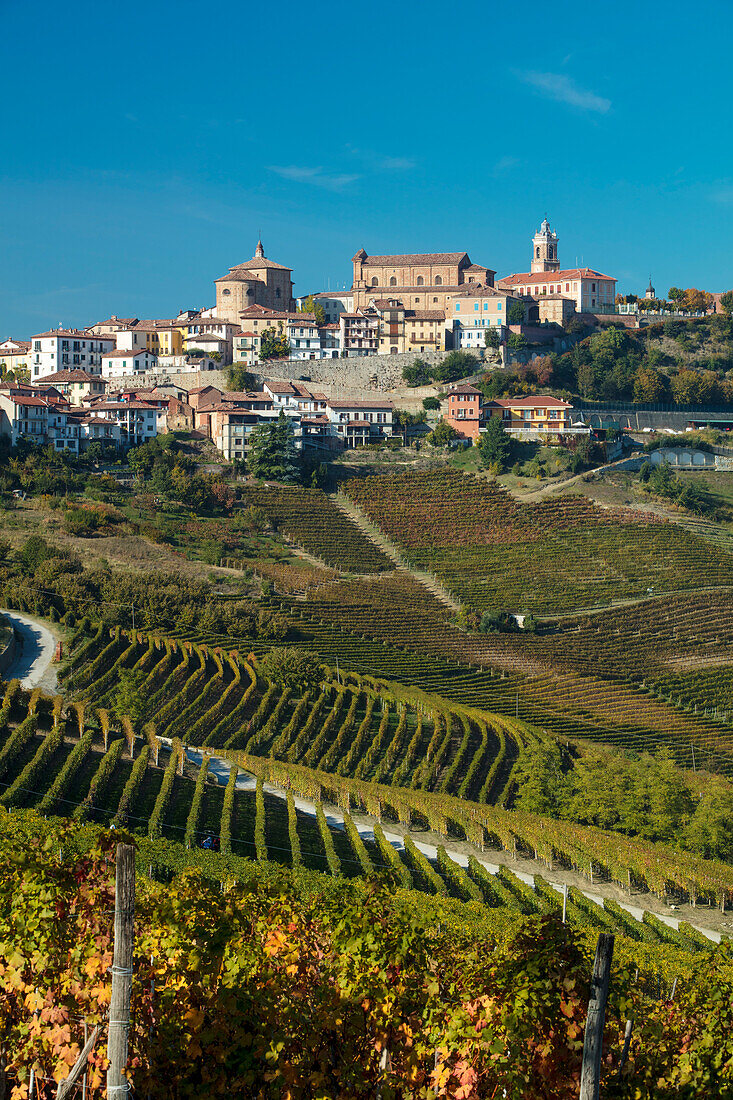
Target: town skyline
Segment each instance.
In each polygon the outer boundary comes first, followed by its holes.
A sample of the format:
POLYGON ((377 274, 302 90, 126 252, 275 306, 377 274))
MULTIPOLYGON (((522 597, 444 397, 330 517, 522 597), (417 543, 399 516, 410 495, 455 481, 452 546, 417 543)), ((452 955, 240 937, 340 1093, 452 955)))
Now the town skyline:
POLYGON ((524 268, 528 238, 546 213, 559 235, 565 264, 592 265, 617 277, 619 292, 641 292, 651 276, 661 294, 674 284, 720 291, 730 285, 730 209, 733 202, 733 170, 717 107, 729 100, 730 80, 725 50, 733 14, 718 4, 702 3, 693 22, 678 2, 667 6, 664 17, 619 7, 612 21, 571 3, 561 19, 536 7, 522 26, 511 12, 491 13, 470 2, 448 36, 445 9, 434 3, 404 3, 391 15, 390 34, 366 36, 355 11, 336 20, 286 4, 281 13, 287 31, 274 50, 267 12, 230 12, 227 34, 203 69, 192 23, 201 13, 191 4, 128 5, 123 28, 89 3, 75 3, 70 16, 42 0, 33 16, 14 1, 4 10, 8 40, 32 43, 32 51, 11 50, 6 81, 25 90, 18 106, 8 96, 0 109, 5 140, 0 189, 0 333, 21 336, 55 325, 81 326, 114 312, 158 317, 209 303, 211 278, 250 256, 260 232, 270 253, 293 268, 297 294, 349 285, 350 257, 361 247, 374 254, 464 250, 504 274, 524 268), (64 82, 52 79, 59 58, 64 58, 64 82), (694 60, 705 51, 705 68, 698 72, 694 60), (695 74, 682 91, 679 73, 695 74))

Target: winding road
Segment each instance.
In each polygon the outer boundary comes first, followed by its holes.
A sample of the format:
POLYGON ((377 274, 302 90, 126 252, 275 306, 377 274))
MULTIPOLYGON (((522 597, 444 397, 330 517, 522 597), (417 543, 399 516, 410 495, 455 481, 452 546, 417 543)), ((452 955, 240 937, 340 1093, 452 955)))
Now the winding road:
POLYGON ((57 691, 57 675, 52 663, 57 639, 48 627, 39 621, 19 612, 1 609, 0 611, 16 630, 18 637, 16 656, 4 675, 5 680, 19 679, 23 688, 40 687, 52 694, 57 691))

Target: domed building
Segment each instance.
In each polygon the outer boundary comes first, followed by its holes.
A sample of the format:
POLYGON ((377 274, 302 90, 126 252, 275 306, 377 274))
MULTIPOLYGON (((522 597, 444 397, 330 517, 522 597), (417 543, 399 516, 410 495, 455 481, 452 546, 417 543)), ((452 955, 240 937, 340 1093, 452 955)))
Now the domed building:
POLYGON ((241 312, 255 304, 278 311, 291 312, 295 310, 295 302, 293 296, 292 269, 268 259, 265 255, 261 239, 257 244, 254 256, 250 260, 232 267, 227 274, 215 281, 217 317, 239 324, 241 312))

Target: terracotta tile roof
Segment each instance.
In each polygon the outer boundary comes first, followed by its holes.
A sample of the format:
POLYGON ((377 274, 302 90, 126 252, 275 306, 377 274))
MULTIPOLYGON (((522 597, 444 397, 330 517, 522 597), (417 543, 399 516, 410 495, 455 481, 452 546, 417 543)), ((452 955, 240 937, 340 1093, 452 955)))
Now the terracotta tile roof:
POLYGON ((505 408, 514 407, 542 407, 562 409, 571 409, 574 407, 569 403, 553 397, 539 395, 519 398, 499 399, 495 399, 487 403, 489 406, 493 406, 505 408))
POLYGON ((616 282, 617 280, 592 269, 584 268, 577 268, 551 272, 523 273, 513 274, 503 277, 498 280, 499 285, 508 284, 512 285, 546 283, 552 283, 564 280, 579 279, 603 280, 616 282))
POLYGON ((467 283, 459 288, 460 292, 455 298, 471 297, 470 298, 480 297, 493 298, 497 297, 506 298, 513 297, 512 292, 508 290, 497 289, 496 287, 491 287, 478 283, 467 283))
POLYGON ((388 400, 380 401, 375 399, 370 401, 369 400, 339 401, 328 400, 328 407, 335 409, 376 409, 381 410, 394 408, 393 403, 388 400))
POLYGON ((48 408, 48 400, 40 397, 32 396, 25 394, 11 393, 7 395, 12 402, 25 406, 40 407, 48 408))
POLYGON ((215 280, 215 283, 221 282, 240 281, 251 283, 257 283, 262 286, 266 285, 262 281, 254 275, 250 275, 246 270, 231 269, 227 275, 215 280))
POLYGON ((296 391, 291 383, 287 382, 268 381, 263 383, 263 385, 274 394, 294 395, 296 391))
POLYGON ((244 391, 225 391, 222 396, 223 400, 229 402, 242 402, 246 401, 251 402, 255 401, 260 402, 266 402, 272 405, 272 399, 269 394, 262 392, 263 393, 244 391))
POLYGON ((408 266, 418 264, 432 264, 455 265, 469 259, 467 252, 455 252, 453 253, 438 253, 366 256, 362 259, 363 266, 408 266))
POLYGON ((91 327, 97 327, 102 326, 128 328, 134 326, 138 321, 138 319, 134 317, 126 318, 120 318, 116 316, 112 316, 108 320, 97 322, 91 327))
POLYGON ((31 350, 31 341, 15 340, 9 338, 3 343, 10 343, 17 346, 13 348, 0 348, 0 354, 17 354, 31 350))
POLYGON ((258 304, 254 304, 247 307, 238 313, 240 317, 250 318, 259 316, 263 317, 282 318, 287 316, 287 313, 276 311, 258 304))
POLYGON ((134 400, 122 401, 114 402, 110 401, 104 402, 99 402, 94 405, 96 410, 111 411, 119 411, 131 409, 136 410, 146 410, 157 411, 155 406, 142 401, 134 400))
POLYGON ((132 358, 141 355, 149 355, 155 357, 155 353, 147 351, 146 349, 135 349, 127 351, 121 350, 116 350, 102 353, 104 358, 121 358, 125 357, 132 358))
POLYGON ((159 329, 169 329, 175 326, 175 322, 171 319, 144 319, 138 321, 130 327, 136 330, 145 331, 155 331, 159 329))
POLYGON ((89 382, 94 381, 106 385, 106 380, 96 375, 94 375, 82 369, 59 370, 35 381, 33 385, 53 384, 56 382, 89 382))
POLYGON ((453 394, 462 394, 481 395, 481 391, 475 387, 468 384, 464 384, 459 386, 453 387, 449 390, 449 396, 453 394))
POLYGON ((445 315, 443 311, 439 310, 407 310, 405 314, 405 321, 413 320, 418 321, 445 321, 445 315))
POLYGON ((57 329, 33 335, 33 339, 38 339, 46 337, 55 337, 106 341, 114 343, 114 336, 109 334, 105 335, 97 335, 86 330, 70 329, 57 329))
POLYGON ((230 277, 233 272, 246 272, 251 270, 264 269, 269 269, 285 271, 292 271, 289 267, 275 262, 263 257, 252 257, 254 258, 240 264, 235 265, 230 269, 229 276, 225 276, 221 279, 215 281, 225 281, 230 277))

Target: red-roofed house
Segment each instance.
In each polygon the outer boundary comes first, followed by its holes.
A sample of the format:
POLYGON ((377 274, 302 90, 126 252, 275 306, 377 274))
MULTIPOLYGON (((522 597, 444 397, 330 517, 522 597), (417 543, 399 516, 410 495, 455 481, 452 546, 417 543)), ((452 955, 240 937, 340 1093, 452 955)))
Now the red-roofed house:
POLYGON ((46 398, 24 392, 10 392, 0 391, 0 435, 9 438, 11 446, 15 446, 20 438, 27 438, 40 445, 46 444, 48 429, 48 403, 46 398))
POLYGON ((110 335, 104 336, 94 335, 83 330, 60 328, 32 336, 32 348, 30 354, 30 365, 31 379, 35 380, 61 370, 77 368, 98 376, 102 374, 102 355, 115 348, 115 337, 110 335))
POLYGON ((448 424, 454 428, 462 438, 477 440, 485 420, 482 410, 483 396, 480 390, 470 385, 460 385, 450 389, 448 396, 448 407, 444 417, 448 424))
MULTIPOLYGON (((557 246, 558 239, 545 219, 532 242, 532 262, 530 272, 512 274, 499 279, 496 284, 500 289, 509 290, 527 299, 533 299, 540 303, 540 320, 552 318, 543 315, 542 297, 556 296, 573 300, 578 313, 615 313, 616 279, 591 268, 560 269, 557 246)), ((557 297, 551 312, 557 311, 557 297)))
POLYGON ((509 434, 521 437, 541 435, 555 436, 568 433, 572 429, 571 418, 573 406, 567 402, 557 398, 543 395, 497 399, 484 404, 482 411, 487 417, 491 415, 501 416, 505 429, 509 434))
POLYGON ((105 352, 102 356, 102 374, 104 378, 109 379, 122 378, 126 376, 138 374, 156 370, 157 366, 157 357, 147 350, 117 350, 105 352))

